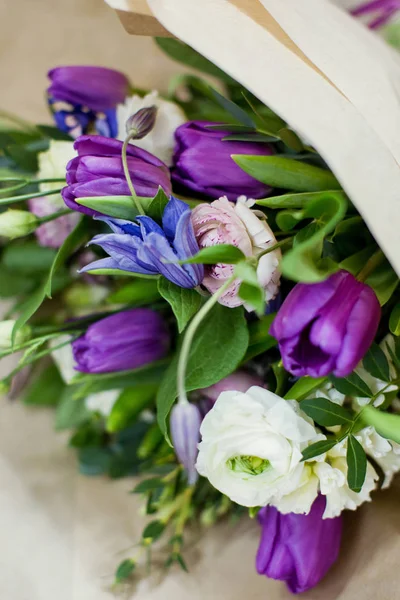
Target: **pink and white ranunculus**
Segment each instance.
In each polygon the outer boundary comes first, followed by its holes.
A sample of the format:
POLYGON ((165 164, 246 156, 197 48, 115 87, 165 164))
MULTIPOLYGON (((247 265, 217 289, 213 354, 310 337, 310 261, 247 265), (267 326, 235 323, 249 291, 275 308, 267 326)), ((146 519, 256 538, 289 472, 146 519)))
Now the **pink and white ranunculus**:
MULTIPOLYGON (((201 204, 195 207, 192 212, 192 221, 197 241, 200 248, 214 246, 220 244, 230 244, 236 246, 247 256, 257 256, 262 252, 276 243, 274 235, 267 223, 264 214, 250 209, 254 201, 245 199, 242 195, 234 205, 225 196, 208 204, 201 204)), ((257 272, 259 283, 265 290, 265 297, 266 301, 272 300, 277 294, 279 289, 280 275, 279 265, 281 257, 281 250, 277 249, 261 257, 258 264, 257 272)), ((217 264, 206 267, 203 284, 212 295, 232 276, 235 265, 217 264)), ((238 294, 241 281, 236 279, 218 301, 222 304, 231 307, 235 307, 245 304, 238 294)))

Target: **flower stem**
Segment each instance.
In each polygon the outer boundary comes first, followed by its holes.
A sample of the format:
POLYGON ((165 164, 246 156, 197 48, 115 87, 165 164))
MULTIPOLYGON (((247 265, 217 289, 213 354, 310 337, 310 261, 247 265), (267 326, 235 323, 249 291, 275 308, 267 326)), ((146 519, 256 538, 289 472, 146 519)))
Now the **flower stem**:
POLYGON ((43 224, 54 220, 66 215, 71 214, 74 212, 69 209, 64 209, 46 216, 38 219, 37 225, 39 226, 43 224))
POLYGON ((51 195, 60 194, 62 188, 58 188, 60 189, 56 189, 43 192, 38 192, 27 194, 3 198, 0 199, 0 205, 5 205, 20 202, 34 198, 38 198, 51 195))
POLYGON ((132 196, 133 201, 137 210, 140 215, 144 215, 145 213, 141 204, 138 198, 132 182, 127 162, 127 149, 129 141, 135 137, 134 132, 131 132, 126 138, 123 144, 122 151, 122 161, 124 173, 128 186, 132 196))
POLYGON ((185 385, 187 364, 188 362, 190 350, 194 336, 199 326, 205 317, 237 277, 233 274, 216 293, 211 296, 192 320, 187 329, 183 341, 179 358, 177 372, 178 403, 183 404, 188 403, 185 385))
POLYGON ((265 255, 272 252, 288 243, 292 243, 293 242, 293 238, 287 238, 279 242, 261 252, 261 253, 257 255, 257 259, 259 262, 259 259, 265 255))
POLYGON ((375 253, 374 253, 361 270, 357 276, 357 280, 363 282, 366 280, 385 259, 384 253, 380 249, 375 253))

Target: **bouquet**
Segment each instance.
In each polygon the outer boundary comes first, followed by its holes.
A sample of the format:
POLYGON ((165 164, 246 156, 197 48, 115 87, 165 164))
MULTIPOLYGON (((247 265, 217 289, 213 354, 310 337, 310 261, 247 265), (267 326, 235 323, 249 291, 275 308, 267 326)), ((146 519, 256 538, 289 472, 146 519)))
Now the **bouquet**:
POLYGON ((0 329, 0 357, 18 353, 18 365, 2 380, 2 390, 30 405, 54 406, 56 430, 68 430, 83 475, 139 476, 132 493, 142 495, 147 522, 133 553, 116 566, 116 584, 129 579, 144 557, 163 556, 167 567, 175 564, 186 570, 184 547, 186 529, 196 522, 202 528, 247 513, 258 520, 262 532, 255 565, 260 574, 284 581, 295 594, 316 586, 339 555, 343 510, 355 510, 380 488, 387 488, 400 468, 400 423, 398 394, 400 383, 400 296, 397 275, 333 173, 309 142, 222 70, 177 40, 159 39, 161 49, 219 80, 214 88, 198 75, 183 75, 171 82, 168 95, 135 89, 121 72, 98 67, 59 67, 50 71, 47 98, 56 126, 33 125, 13 115, 1 113, 0 231, 1 247, 0 294, 10 302, 0 329))

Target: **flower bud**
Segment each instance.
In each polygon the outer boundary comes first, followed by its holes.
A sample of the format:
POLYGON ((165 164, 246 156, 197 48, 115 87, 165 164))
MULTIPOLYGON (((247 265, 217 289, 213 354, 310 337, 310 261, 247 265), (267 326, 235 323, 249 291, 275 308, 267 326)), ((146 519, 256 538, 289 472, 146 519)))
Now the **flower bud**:
MULTIPOLYGON (((14 320, 5 320, 0 322, 0 349, 7 349, 11 348, 12 342, 12 332, 16 321, 14 320)), ((29 340, 31 335, 31 328, 27 325, 26 325, 19 329, 15 338, 15 345, 21 344, 29 340)))
POLYGON ((3 236, 12 239, 25 236, 31 233, 36 229, 38 222, 37 217, 31 213, 23 210, 10 209, 0 214, 0 236, 3 236))
POLYGON ((129 118, 126 123, 126 131, 131 139, 142 139, 152 130, 155 124, 157 116, 157 106, 151 106, 140 109, 129 118))
POLYGON ((198 444, 200 440, 200 427, 202 419, 198 408, 195 404, 187 403, 175 405, 171 412, 170 423, 171 435, 176 454, 180 462, 186 470, 189 485, 195 484, 198 478, 198 474, 195 467, 196 460, 198 452, 198 444))

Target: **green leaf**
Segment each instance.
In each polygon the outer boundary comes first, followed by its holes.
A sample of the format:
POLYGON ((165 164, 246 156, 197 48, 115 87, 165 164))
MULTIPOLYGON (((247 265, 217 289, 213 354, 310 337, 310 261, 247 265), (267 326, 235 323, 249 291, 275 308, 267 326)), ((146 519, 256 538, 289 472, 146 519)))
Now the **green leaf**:
POLYGON ((117 269, 109 268, 96 268, 86 271, 86 273, 97 275, 102 275, 120 277, 126 277, 144 279, 154 280, 158 279, 159 275, 149 275, 117 269))
POLYGON ((354 372, 345 378, 337 378, 332 375, 330 379, 336 389, 341 393, 347 396, 356 397, 372 397, 373 393, 365 382, 361 378, 357 373, 354 372))
POLYGON ((332 273, 338 270, 339 266, 329 259, 324 259, 316 263, 316 253, 321 254, 323 246, 323 241, 326 235, 331 232, 346 214, 347 207, 347 203, 343 195, 327 193, 324 198, 320 198, 309 203, 302 213, 302 218, 307 219, 312 218, 317 220, 321 226, 312 236, 296 245, 293 249, 287 252, 284 256, 281 266, 283 274, 295 281, 299 281, 311 283, 319 282, 323 280, 332 273))
POLYGON ((365 480, 367 465, 367 458, 363 448, 356 438, 352 434, 348 438, 348 445, 346 458, 348 467, 347 480, 349 486, 352 491, 359 493, 361 490, 365 480))
POLYGON ((165 486, 165 483, 159 478, 149 478, 151 479, 146 479, 138 483, 132 491, 131 493, 140 494, 146 493, 165 486))
POLYGON ((56 251, 50 248, 40 246, 34 241, 27 242, 8 245, 4 250, 2 258, 2 263, 6 268, 15 273, 23 275, 37 276, 46 272, 51 266, 56 255, 56 251))
POLYGON ((241 284, 239 288, 239 297, 252 307, 254 308, 258 315, 262 315, 265 311, 265 292, 260 285, 256 285, 248 283, 244 281, 241 284))
POLYGON ((107 431, 112 433, 123 429, 135 420, 139 415, 155 398, 158 386, 157 383, 152 383, 148 384, 144 384, 125 389, 118 398, 113 406, 110 414, 107 419, 106 426, 107 431))
POLYGON ((400 336, 400 302, 396 304, 391 313, 389 321, 389 328, 391 332, 392 333, 396 336, 400 336))
POLYGON ((363 365, 366 371, 372 375, 375 378, 382 380, 386 382, 390 381, 390 373, 389 364, 387 359, 382 349, 375 343, 373 343, 363 360, 363 365))
POLYGON ((39 373, 30 384, 26 392, 24 392, 23 399, 24 403, 30 405, 40 405, 51 406, 57 405, 63 393, 65 386, 57 368, 52 361, 47 367, 39 372, 39 373))
POLYGON ((113 217, 133 221, 137 217, 138 213, 131 196, 97 196, 95 197, 81 197, 75 199, 78 204, 97 211, 100 213, 113 217))
POLYGON ((255 127, 255 123, 246 111, 241 108, 236 104, 223 96, 216 90, 209 85, 209 91, 211 95, 221 107, 225 109, 227 113, 228 113, 241 124, 247 127, 255 127))
POLYGON ((146 208, 146 214, 157 222, 161 224, 163 214, 167 204, 169 200, 163 189, 160 186, 157 193, 146 208))
POLYGON ((318 424, 327 427, 352 423, 353 419, 352 415, 347 410, 325 398, 317 398, 313 399, 307 399, 300 402, 300 406, 302 410, 318 424))
POLYGON ((322 386, 326 383, 327 379, 326 377, 317 378, 313 378, 306 376, 299 379, 286 394, 283 398, 291 400, 296 400, 300 401, 307 398, 309 395, 321 386, 322 386))
POLYGON ((249 336, 249 346, 242 363, 244 363, 276 346, 277 344, 277 340, 269 334, 270 327, 276 315, 277 314, 271 314, 263 316, 259 319, 248 324, 249 336))
POLYGON ((326 190, 340 190, 341 186, 334 176, 330 171, 295 160, 281 157, 276 155, 272 156, 258 155, 241 155, 232 155, 232 159, 236 162, 241 169, 259 181, 274 188, 280 188, 303 192, 314 192, 326 190))
POLYGON ((108 472, 110 468, 112 458, 112 454, 108 448, 96 447, 85 447, 80 449, 78 454, 79 460, 79 472, 86 476, 95 476, 102 475, 108 472))
POLYGON ((137 450, 137 456, 143 460, 151 457, 164 439, 163 434, 160 429, 157 422, 154 422, 148 429, 141 443, 137 450))
POLYGON ((245 261, 242 261, 237 264, 234 271, 235 274, 238 278, 247 283, 257 286, 259 285, 258 280, 256 267, 253 265, 245 261))
POLYGON ((219 263, 228 264, 235 264, 241 261, 245 260, 245 256, 241 250, 235 246, 228 244, 216 244, 218 245, 202 248, 197 254, 190 258, 179 261, 179 264, 215 264, 219 263))
POLYGON ((302 451, 302 461, 309 460, 320 455, 325 453, 332 449, 337 443, 337 439, 326 439, 328 440, 323 440, 315 443, 309 446, 302 451))
POLYGON ((35 286, 35 281, 25 275, 14 272, 1 265, 0 268, 0 298, 11 298, 20 296, 31 291, 35 286))
POLYGON ((177 320, 178 328, 180 333, 184 330, 187 324, 198 311, 202 303, 202 299, 199 293, 193 289, 186 289, 176 285, 168 280, 164 277, 161 277, 158 282, 158 290, 161 295, 170 305, 177 320))
POLYGON ((142 534, 143 539, 151 539, 153 542, 159 539, 163 533, 166 527, 166 524, 159 520, 156 520, 149 523, 144 530, 142 534))
MULTIPOLYGON (((243 358, 248 346, 249 335, 242 307, 236 308, 228 308, 217 303, 208 314, 195 336, 190 352, 187 371, 186 390, 190 391, 209 386, 219 381, 234 371, 238 366, 243 358)), ((161 382, 157 397, 157 417, 160 428, 165 436, 167 432, 167 417, 177 396, 177 368, 178 356, 175 356, 161 382)))
POLYGON ((44 136, 54 140, 61 141, 68 141, 72 143, 73 141, 70 135, 67 134, 56 127, 47 125, 40 124, 36 125, 36 129, 44 136))
POLYGON ((56 430, 62 430, 75 428, 84 422, 90 416, 90 412, 86 408, 84 398, 80 399, 75 399, 72 387, 67 387, 62 395, 56 411, 55 424, 56 430))
POLYGON ((228 83, 235 83, 232 78, 206 58, 185 44, 173 38, 157 37, 155 39, 158 46, 169 56, 174 60, 184 64, 199 71, 218 78, 228 83))
POLYGON ((123 286, 112 293, 107 298, 107 302, 111 304, 128 304, 131 306, 138 306, 144 304, 148 305, 160 299, 160 294, 158 290, 158 280, 156 279, 149 280, 145 279, 139 279, 123 286))
POLYGON ((130 577, 134 570, 136 565, 132 559, 126 559, 120 563, 115 573, 115 579, 116 583, 120 583, 130 577))
POLYGON ((384 305, 389 301, 399 284, 399 279, 389 262, 385 259, 381 265, 371 274, 367 278, 365 281, 366 284, 373 288, 382 307, 384 305))
MULTIPOLYGON (((316 192, 292 193, 276 196, 272 196, 262 199, 256 200, 256 204, 273 209, 302 209, 311 201, 325 197, 326 191, 321 192, 316 192)), ((344 192, 329 190, 329 193, 341 195, 345 198, 344 192)))
POLYGON ((381 436, 400 444, 400 415, 381 411, 371 406, 366 406, 362 412, 362 419, 365 424, 373 426, 381 436))

